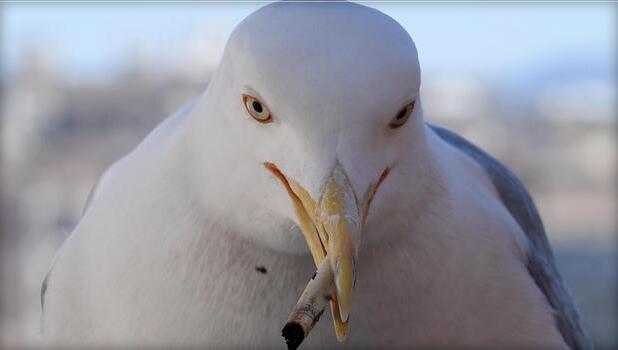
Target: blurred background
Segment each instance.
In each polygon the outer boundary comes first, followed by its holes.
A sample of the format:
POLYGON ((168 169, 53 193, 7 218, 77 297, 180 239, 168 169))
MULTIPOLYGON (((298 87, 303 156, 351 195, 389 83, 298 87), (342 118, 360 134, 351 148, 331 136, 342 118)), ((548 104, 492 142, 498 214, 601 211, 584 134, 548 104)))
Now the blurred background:
MULTIPOLYGON (((0 348, 34 347, 38 341, 40 310, 40 285, 55 253, 80 216, 87 195, 102 170, 135 146, 156 124, 206 88, 232 28, 262 3, 122 4, 81 4, 1 3, 0 8, 0 129, 1 135, 0 348)), ((521 177, 538 204, 561 269, 581 311, 598 350, 617 348, 616 253, 616 13, 616 4, 532 3, 367 3, 397 19, 412 34, 418 48, 423 75, 421 90, 427 121, 453 129, 489 151, 521 177)))

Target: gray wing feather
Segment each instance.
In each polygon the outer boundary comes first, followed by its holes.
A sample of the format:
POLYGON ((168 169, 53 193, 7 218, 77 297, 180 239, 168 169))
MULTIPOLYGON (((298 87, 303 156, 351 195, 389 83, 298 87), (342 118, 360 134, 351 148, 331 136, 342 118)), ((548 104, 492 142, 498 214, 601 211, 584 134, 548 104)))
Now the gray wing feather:
POLYGON ((483 167, 491 179, 503 203, 521 227, 530 242, 530 250, 528 254, 527 269, 536 284, 546 297, 554 312, 557 327, 570 349, 592 349, 592 345, 585 332, 578 312, 571 296, 555 264, 554 257, 539 214, 531 197, 519 179, 504 166, 485 152, 460 136, 446 129, 431 125, 431 129, 442 139, 474 160, 483 167))
POLYGON ((45 294, 47 290, 48 286, 48 281, 50 273, 48 271, 45 276, 41 286, 40 299, 41 310, 45 309, 44 308, 44 302, 45 294))

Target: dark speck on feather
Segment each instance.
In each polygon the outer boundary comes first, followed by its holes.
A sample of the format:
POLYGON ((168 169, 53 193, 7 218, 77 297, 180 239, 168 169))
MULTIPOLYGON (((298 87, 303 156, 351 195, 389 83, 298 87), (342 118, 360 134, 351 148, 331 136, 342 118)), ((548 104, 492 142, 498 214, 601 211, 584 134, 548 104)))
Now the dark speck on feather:
POLYGON ((258 273, 259 272, 263 274, 266 274, 267 273, 267 269, 264 266, 260 265, 261 266, 256 266, 255 269, 258 273))

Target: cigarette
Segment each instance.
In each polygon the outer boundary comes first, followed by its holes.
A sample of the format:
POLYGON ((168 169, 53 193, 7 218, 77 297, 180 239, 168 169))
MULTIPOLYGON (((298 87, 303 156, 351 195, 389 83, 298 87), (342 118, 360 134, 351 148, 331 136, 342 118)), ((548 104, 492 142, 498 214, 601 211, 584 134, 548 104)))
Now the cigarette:
POLYGON ((309 282, 289 317, 287 322, 282 330, 282 335, 285 339, 288 349, 293 350, 297 349, 304 339, 319 320, 327 304, 331 299, 335 291, 333 275, 327 256, 320 265, 316 273, 309 282))

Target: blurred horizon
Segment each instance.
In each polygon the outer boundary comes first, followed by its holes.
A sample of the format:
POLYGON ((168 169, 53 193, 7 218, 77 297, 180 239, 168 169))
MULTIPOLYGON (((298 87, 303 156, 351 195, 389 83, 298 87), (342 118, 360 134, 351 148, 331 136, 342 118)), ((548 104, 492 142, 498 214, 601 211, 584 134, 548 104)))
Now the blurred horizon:
MULTIPOLYGON (((596 77, 613 79, 616 31, 616 11, 611 11, 614 4, 592 3, 536 4, 530 5, 514 3, 450 4, 363 2, 362 4, 378 9, 397 20, 411 35, 419 51, 419 58, 424 72, 465 71, 487 80, 510 78, 526 73, 534 75, 561 57, 569 57, 570 65, 594 63, 594 67, 581 66, 576 75, 586 72, 596 77), (489 31, 499 25, 501 31, 489 31)), ((173 54, 193 49, 208 47, 213 56, 201 63, 212 70, 216 64, 229 34, 244 17, 265 4, 253 3, 175 4, 164 3, 144 4, 83 3, 71 4, 34 4, 4 3, 2 14, 2 50, 6 52, 1 70, 3 77, 16 73, 20 58, 30 47, 42 45, 51 53, 59 71, 73 78, 100 79, 120 66, 128 53, 135 54, 135 50, 146 56, 160 55, 157 64, 171 67, 187 63, 173 54)))
MULTIPOLYGON (((77 222, 89 191, 105 168, 138 144, 159 122, 205 90, 231 31, 242 19, 265 3, 0 3, 0 105, 2 212, 0 259, 0 347, 35 347, 38 333, 40 283, 58 247, 77 222)), ((617 347, 616 287, 616 146, 617 4, 606 3, 414 3, 365 2, 397 20, 409 32, 417 46, 422 73, 421 94, 426 121, 452 129, 489 152, 520 176, 538 205, 560 268, 583 314, 597 349, 617 347)))

